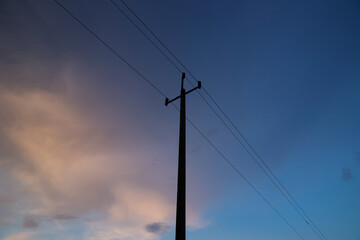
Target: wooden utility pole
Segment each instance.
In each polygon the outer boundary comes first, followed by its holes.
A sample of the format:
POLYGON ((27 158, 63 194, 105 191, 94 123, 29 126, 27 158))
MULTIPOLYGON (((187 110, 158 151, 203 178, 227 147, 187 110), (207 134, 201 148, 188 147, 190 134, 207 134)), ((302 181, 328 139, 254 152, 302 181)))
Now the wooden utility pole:
POLYGON ((182 73, 181 88, 181 94, 177 97, 171 100, 166 97, 165 104, 166 106, 170 103, 180 98, 180 120, 179 143, 178 168, 177 193, 176 219, 176 233, 175 240, 186 240, 186 122, 185 99, 185 95, 197 89, 201 89, 201 83, 202 82, 198 81, 198 86, 186 92, 184 86, 185 73, 182 73))

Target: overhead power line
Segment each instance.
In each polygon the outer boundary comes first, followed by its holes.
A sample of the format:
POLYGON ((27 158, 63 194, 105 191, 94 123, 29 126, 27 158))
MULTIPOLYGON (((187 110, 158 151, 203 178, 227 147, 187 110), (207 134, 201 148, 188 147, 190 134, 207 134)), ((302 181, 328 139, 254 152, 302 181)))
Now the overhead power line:
MULTIPOLYGON (((314 232, 320 239, 328 240, 324 235, 314 223, 308 215, 298 203, 266 163, 248 141, 238 128, 219 105, 204 87, 203 88, 204 92, 211 100, 220 111, 235 130, 240 136, 246 144, 257 157, 263 165, 257 160, 245 146, 230 127, 203 96, 199 91, 198 93, 200 96, 234 137, 256 163, 274 185, 286 199, 289 203, 299 215, 305 222, 314 232)), ((148 31, 166 50, 190 75, 194 81, 198 82, 198 80, 191 72, 176 56, 160 39, 134 11, 128 6, 124 0, 120 0, 122 3, 136 18, 148 31)), ((182 71, 167 55, 163 50, 159 48, 157 44, 129 17, 113 0, 111 0, 112 4, 146 37, 146 39, 150 41, 171 64, 180 72, 182 71)), ((192 86, 195 85, 187 79, 192 86)))
POLYGON ((114 54, 120 59, 134 71, 144 80, 154 89, 160 94, 164 97, 166 98, 166 95, 156 86, 147 78, 143 75, 127 61, 117 52, 100 37, 94 32, 91 29, 72 13, 59 2, 56 0, 54 0, 58 5, 72 17, 83 27, 90 33, 98 40, 110 51, 114 54))
MULTIPOLYGON (((218 154, 229 164, 246 183, 266 202, 283 221, 302 239, 304 240, 304 238, 294 226, 274 207, 265 197, 235 166, 206 136, 194 123, 187 118, 187 120, 195 129, 218 154)), ((55 3, 59 5, 62 9, 79 23, 83 27, 105 46, 109 50, 119 58, 127 65, 133 70, 145 81, 158 93, 165 98, 167 96, 147 78, 142 74, 134 67, 109 45, 100 37, 85 24, 58 1, 54 0, 55 3)), ((172 105, 179 111, 179 110, 173 103, 172 105)))
POLYGON ((182 73, 181 69, 170 59, 162 49, 158 47, 156 43, 138 26, 121 8, 112 0, 111 1, 118 10, 134 25, 142 34, 147 40, 151 42, 154 47, 172 64, 180 73, 182 73))
MULTIPOLYGON (((221 157, 236 173, 238 175, 261 197, 261 199, 264 200, 270 207, 287 225, 303 240, 305 240, 304 238, 294 226, 276 209, 267 199, 255 186, 251 183, 239 169, 224 155, 222 151, 219 150, 214 144, 189 118, 186 118, 187 120, 191 125, 204 139, 221 157)), ((173 104, 173 105, 179 112, 179 108, 177 106, 173 104)))

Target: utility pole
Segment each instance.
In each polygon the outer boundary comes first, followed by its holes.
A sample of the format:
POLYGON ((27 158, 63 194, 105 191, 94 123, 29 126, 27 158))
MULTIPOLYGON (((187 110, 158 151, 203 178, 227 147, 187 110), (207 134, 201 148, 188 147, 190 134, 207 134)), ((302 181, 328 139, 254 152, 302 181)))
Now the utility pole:
POLYGON ((201 88, 201 83, 202 82, 198 81, 198 86, 186 92, 184 86, 185 73, 182 73, 181 88, 181 94, 170 101, 167 97, 165 103, 166 106, 170 103, 180 98, 180 120, 179 143, 178 168, 177 193, 176 219, 176 231, 175 240, 186 240, 186 125, 185 127, 186 122, 185 99, 186 94, 201 88))

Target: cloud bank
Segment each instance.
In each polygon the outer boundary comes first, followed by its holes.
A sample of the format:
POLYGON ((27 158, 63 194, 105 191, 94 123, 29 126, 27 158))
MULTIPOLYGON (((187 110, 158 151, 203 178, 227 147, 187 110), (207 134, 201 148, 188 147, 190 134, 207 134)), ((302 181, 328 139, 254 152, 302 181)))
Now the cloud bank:
MULTIPOLYGON (((1 105, 1 111, 6 113, 7 119, 3 121, 2 138, 7 139, 16 154, 12 155, 8 165, 12 176, 24 186, 32 203, 23 209, 25 214, 22 225, 24 229, 37 229, 45 221, 60 223, 69 220, 86 222, 89 226, 88 230, 89 238, 108 239, 118 238, 157 239, 159 235, 169 230, 174 218, 175 210, 174 193, 169 193, 168 189, 160 189, 157 185, 159 181, 156 177, 152 180, 147 177, 149 158, 143 156, 141 152, 135 153, 115 144, 111 144, 102 128, 98 126, 98 122, 75 108, 64 95, 43 90, 23 90, 15 92, 8 91, 0 93, 1 105)), ((188 219, 190 226, 196 227, 202 226, 201 217, 196 213, 188 219)))

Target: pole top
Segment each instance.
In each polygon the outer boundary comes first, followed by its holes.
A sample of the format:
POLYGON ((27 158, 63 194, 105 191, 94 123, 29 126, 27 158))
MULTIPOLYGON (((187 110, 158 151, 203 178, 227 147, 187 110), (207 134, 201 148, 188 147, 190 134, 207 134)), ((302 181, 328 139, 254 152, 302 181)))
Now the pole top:
POLYGON ((183 88, 184 84, 184 80, 186 76, 184 72, 183 71, 182 76, 181 89, 185 89, 183 88))
POLYGON ((196 82, 199 84, 197 86, 192 89, 188 91, 185 91, 184 86, 184 80, 186 76, 185 73, 182 73, 181 91, 181 94, 180 95, 176 97, 171 100, 170 101, 167 97, 165 100, 165 106, 168 106, 168 104, 178 99, 183 97, 184 96, 185 98, 185 95, 192 92, 197 89, 201 89, 201 83, 200 81, 196 82))

